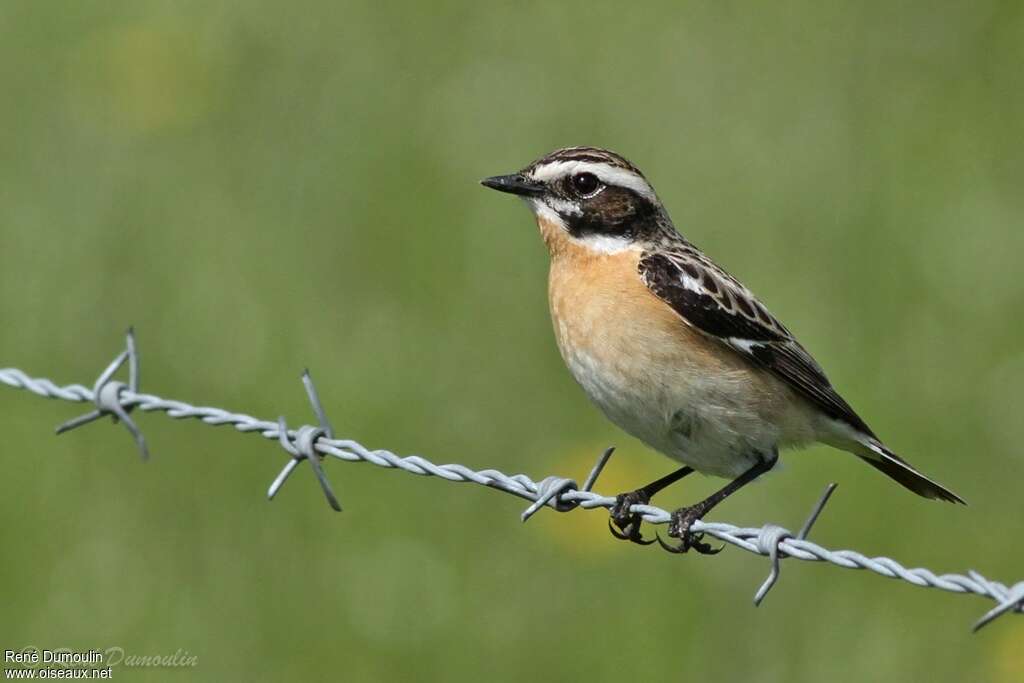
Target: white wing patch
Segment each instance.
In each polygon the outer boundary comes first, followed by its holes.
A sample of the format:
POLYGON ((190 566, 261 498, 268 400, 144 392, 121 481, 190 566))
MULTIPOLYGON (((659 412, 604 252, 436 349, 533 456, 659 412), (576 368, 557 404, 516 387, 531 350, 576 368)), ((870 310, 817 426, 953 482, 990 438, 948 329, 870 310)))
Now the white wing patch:
POLYGON ((753 347, 763 345, 759 342, 746 339, 742 339, 734 337, 730 337, 727 341, 732 346, 748 355, 753 355, 753 347))
POLYGON ((649 253, 640 260, 640 267, 648 287, 677 311, 687 324, 726 345, 774 374, 831 418, 840 420, 870 436, 870 429, 834 389, 820 366, 781 323, 763 307, 744 286, 712 263, 691 245, 674 251, 649 253))

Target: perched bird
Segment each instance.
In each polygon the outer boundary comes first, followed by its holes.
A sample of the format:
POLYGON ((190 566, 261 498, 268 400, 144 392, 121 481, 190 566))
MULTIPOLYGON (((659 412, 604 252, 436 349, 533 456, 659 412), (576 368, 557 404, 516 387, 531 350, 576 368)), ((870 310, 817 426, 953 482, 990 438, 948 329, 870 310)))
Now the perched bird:
POLYGON ((853 454, 912 491, 927 498, 963 503, 959 496, 929 478, 887 448, 835 389, 812 356, 748 289, 677 232, 667 212, 641 171, 620 155, 600 148, 572 147, 552 152, 514 174, 483 179, 483 186, 522 197, 531 208, 550 255, 549 303, 557 344, 570 372, 592 401, 620 428, 685 466, 645 487, 618 496, 608 525, 617 537, 646 544, 639 531, 640 517, 629 509, 695 470, 733 480, 706 500, 674 511, 668 534, 681 541, 677 546, 661 545, 675 552, 715 552, 689 527, 725 498, 776 465, 779 449, 821 442, 853 454))

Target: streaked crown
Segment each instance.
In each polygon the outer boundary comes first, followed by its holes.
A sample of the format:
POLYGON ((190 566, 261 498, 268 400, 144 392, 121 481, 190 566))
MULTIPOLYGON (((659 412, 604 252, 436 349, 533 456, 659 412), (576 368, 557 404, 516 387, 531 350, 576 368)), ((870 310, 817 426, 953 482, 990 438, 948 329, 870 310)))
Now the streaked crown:
POLYGON ((641 171, 624 157, 612 151, 594 147, 577 146, 559 149, 552 152, 534 162, 526 168, 530 169, 561 162, 583 162, 595 164, 603 164, 610 167, 622 169, 642 178, 644 177, 641 171))

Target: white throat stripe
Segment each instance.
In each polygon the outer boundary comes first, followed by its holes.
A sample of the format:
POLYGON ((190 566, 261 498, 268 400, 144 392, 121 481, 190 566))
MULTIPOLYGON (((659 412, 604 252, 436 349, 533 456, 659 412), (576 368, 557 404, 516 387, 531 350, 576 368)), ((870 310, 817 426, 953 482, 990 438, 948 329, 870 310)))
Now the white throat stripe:
POLYGON ((633 249, 638 249, 638 247, 625 237, 612 235, 594 234, 590 234, 579 238, 571 238, 575 241, 594 251, 605 254, 614 254, 633 249))

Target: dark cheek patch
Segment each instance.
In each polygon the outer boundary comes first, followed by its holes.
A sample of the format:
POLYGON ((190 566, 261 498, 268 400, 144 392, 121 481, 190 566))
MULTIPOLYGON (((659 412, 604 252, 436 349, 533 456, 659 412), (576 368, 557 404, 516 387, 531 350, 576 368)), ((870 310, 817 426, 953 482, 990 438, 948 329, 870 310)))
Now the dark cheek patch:
POLYGON ((598 234, 630 237, 641 233, 646 227, 653 226, 654 209, 648 200, 625 188, 609 186, 592 198, 581 200, 581 215, 564 216, 573 236, 580 237, 590 234, 598 234))

